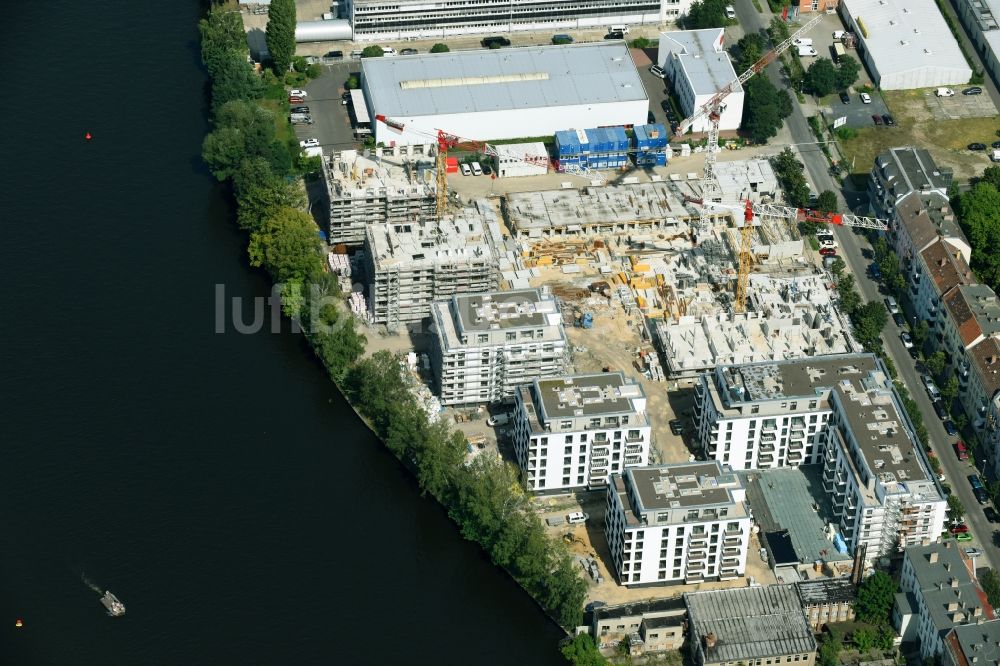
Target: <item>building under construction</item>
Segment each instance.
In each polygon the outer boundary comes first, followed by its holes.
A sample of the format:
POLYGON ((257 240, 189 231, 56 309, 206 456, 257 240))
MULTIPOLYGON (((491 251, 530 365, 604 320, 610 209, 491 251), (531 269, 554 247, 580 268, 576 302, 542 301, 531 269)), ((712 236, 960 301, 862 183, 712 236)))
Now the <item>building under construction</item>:
POLYGON ((489 292, 499 287, 498 252, 504 243, 494 209, 488 202, 482 201, 455 216, 449 216, 439 221, 369 224, 365 230, 365 254, 370 322, 392 327, 421 320, 429 316, 432 302, 446 300, 455 294, 489 292))
MULTIPOLYGON (((380 223, 414 223, 436 219, 436 207, 434 165, 432 158, 410 154, 405 161, 361 153, 355 150, 345 150, 324 159, 324 173, 329 202, 329 243, 360 247, 365 239, 365 225, 380 223)), ((406 147, 412 153, 414 147, 406 147)))

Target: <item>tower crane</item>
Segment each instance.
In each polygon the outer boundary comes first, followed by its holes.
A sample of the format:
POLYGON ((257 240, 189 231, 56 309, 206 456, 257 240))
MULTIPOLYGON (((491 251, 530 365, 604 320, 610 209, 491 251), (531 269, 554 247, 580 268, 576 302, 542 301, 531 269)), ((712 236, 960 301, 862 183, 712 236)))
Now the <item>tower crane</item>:
MULTIPOLYGON (((434 131, 421 129, 411 126, 407 127, 404 123, 394 120, 383 115, 376 115, 375 118, 394 131, 401 132, 405 129, 433 140, 437 145, 437 152, 435 160, 436 180, 436 212, 439 217, 445 214, 447 210, 447 158, 449 150, 455 149, 472 151, 491 156, 498 156, 497 148, 486 142, 463 138, 439 129, 434 131)), ((539 166, 549 167, 548 157, 529 155, 515 156, 522 162, 539 166)))
POLYGON ((687 201, 702 205, 703 214, 706 206, 744 212, 741 228, 741 246, 739 252, 739 268, 734 308, 735 312, 744 312, 745 308, 749 276, 753 261, 751 242, 753 226, 760 226, 760 217, 771 217, 781 219, 791 223, 831 224, 841 226, 886 231, 890 228, 887 220, 842 213, 827 213, 810 209, 755 202, 748 199, 741 205, 731 205, 686 197, 687 201))
MULTIPOLYGON (((675 134, 680 137, 687 132, 695 122, 705 117, 709 119, 708 143, 705 158, 703 183, 706 191, 702 194, 705 200, 710 200, 719 190, 715 177, 716 154, 718 150, 719 126, 721 114, 725 107, 724 100, 744 83, 762 70, 792 45, 796 39, 803 35, 823 19, 823 14, 818 14, 793 34, 764 55, 747 70, 724 86, 710 99, 679 124, 675 134)), ((709 213, 703 206, 700 218, 701 231, 707 228, 709 223, 709 213)), ((750 225, 745 225, 743 235, 744 245, 750 242, 750 225)))

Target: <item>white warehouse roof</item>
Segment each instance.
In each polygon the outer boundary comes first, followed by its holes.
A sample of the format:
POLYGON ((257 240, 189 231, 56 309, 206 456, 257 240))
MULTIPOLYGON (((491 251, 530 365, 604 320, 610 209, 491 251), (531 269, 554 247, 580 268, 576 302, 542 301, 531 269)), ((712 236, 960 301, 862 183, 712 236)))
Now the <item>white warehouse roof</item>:
MULTIPOLYGON (((668 52, 677 55, 685 76, 690 83, 695 95, 714 95, 737 77, 733 64, 723 47, 724 31, 721 27, 701 30, 660 32, 660 53, 668 52)), ((742 92, 742 86, 737 84, 733 92, 742 92)))
POLYGON ((621 102, 647 101, 647 97, 635 65, 624 42, 611 42, 512 48, 362 59, 362 71, 374 112, 389 117, 410 117, 621 102))
POLYGON ((886 89, 929 87, 936 86, 935 77, 902 76, 919 70, 952 72, 953 83, 965 83, 971 75, 971 70, 934 0, 841 0, 841 4, 859 29, 859 35, 872 59, 882 80, 890 79, 880 86, 886 89), (891 80, 895 77, 899 81, 911 81, 905 85, 898 85, 891 80))

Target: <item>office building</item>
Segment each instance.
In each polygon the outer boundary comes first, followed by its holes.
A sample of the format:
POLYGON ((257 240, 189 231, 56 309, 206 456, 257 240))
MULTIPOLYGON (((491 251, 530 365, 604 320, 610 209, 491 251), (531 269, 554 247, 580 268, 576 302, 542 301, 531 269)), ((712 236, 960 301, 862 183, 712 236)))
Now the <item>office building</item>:
MULTIPOLYGON (((720 28, 666 32, 660 33, 658 53, 658 64, 664 71, 679 102, 682 115, 687 118, 706 103, 724 87, 737 78, 733 65, 724 47, 724 30, 720 28)), ((745 94, 741 85, 737 83, 734 90, 727 96, 719 124, 720 131, 738 130, 741 122, 745 94)), ((693 132, 708 132, 709 120, 706 116, 696 121, 691 128, 693 132)))

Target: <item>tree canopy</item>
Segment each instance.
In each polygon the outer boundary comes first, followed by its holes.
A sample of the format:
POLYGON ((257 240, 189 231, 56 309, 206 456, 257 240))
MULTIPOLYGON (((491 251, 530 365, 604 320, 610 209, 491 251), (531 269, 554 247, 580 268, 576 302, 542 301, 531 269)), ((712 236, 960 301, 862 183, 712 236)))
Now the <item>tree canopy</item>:
POLYGON ((430 50, 431 53, 442 53, 449 52, 450 48, 446 44, 442 43, 435 43, 430 50))
POLYGON ((803 83, 807 90, 817 96, 824 96, 829 94, 835 90, 837 86, 837 71, 832 61, 826 58, 817 58, 807 69, 803 83))
POLYGON ((279 77, 283 77, 290 67, 295 50, 296 10, 294 0, 271 0, 268 11, 268 21, 265 34, 265 40, 272 62, 273 70, 279 77))
POLYGON ((791 98, 787 91, 777 89, 766 76, 755 76, 744 84, 745 93, 742 129, 753 143, 764 143, 775 136, 782 125, 784 119, 790 115, 793 107, 791 98))
POLYGON ((687 15, 683 21, 685 29, 700 29, 722 27, 727 24, 725 9, 728 4, 727 0, 696 0, 691 5, 687 15))
POLYGON ((882 571, 876 571, 863 581, 859 588, 855 608, 857 619, 877 627, 888 623, 889 615, 897 589, 897 585, 890 575, 882 571))
POLYGON ((365 47, 362 51, 361 57, 364 58, 382 57, 384 54, 382 47, 377 45, 372 45, 365 47))
POLYGON ((990 604, 996 608, 1000 601, 1000 575, 997 574, 996 570, 992 568, 988 568, 983 574, 979 576, 979 581, 982 588, 985 593, 990 604))
POLYGON ((735 69, 739 72, 743 72, 747 70, 761 58, 766 51, 767 45, 764 39, 759 33, 752 32, 743 36, 735 45, 732 50, 735 64, 735 69))
POLYGON ((1000 191, 990 180, 1000 179, 1000 173, 989 170, 996 167, 990 167, 982 180, 974 185, 972 189, 959 197, 959 216, 972 248, 971 265, 982 281, 996 290, 1000 288, 1000 252, 995 251, 1000 245, 1000 191))
POLYGON ((265 268, 278 283, 294 281, 304 283, 317 277, 322 269, 319 251, 319 240, 316 225, 308 214, 292 208, 284 207, 278 209, 264 220, 260 228, 252 232, 248 249, 251 265, 265 268))
POLYGON ((949 520, 954 523, 962 522, 963 519, 966 513, 965 507, 956 494, 950 494, 947 499, 947 515, 949 520))
POLYGON ((600 653, 597 648, 593 638, 590 634, 577 634, 573 639, 562 646, 561 652, 565 659, 573 666, 604 666, 608 663, 600 653))
POLYGON ((837 197, 835 192, 829 190, 825 190, 818 195, 816 208, 823 212, 836 212, 839 207, 837 197))

